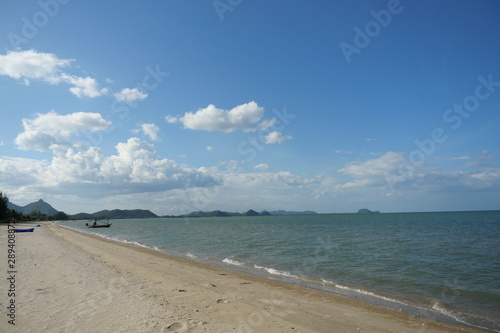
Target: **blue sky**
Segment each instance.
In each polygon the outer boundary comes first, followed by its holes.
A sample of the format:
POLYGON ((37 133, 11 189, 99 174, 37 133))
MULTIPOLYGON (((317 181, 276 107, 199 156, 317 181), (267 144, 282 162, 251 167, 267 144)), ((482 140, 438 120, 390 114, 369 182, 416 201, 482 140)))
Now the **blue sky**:
POLYGON ((239 0, 193 1, 105 1, 50 0, 18 2, 10 0, 0 2, 0 188, 15 204, 26 204, 40 198, 69 213, 118 208, 145 208, 159 214, 179 214, 197 210, 315 210, 319 212, 352 212, 364 207, 385 212, 500 209, 500 38, 500 6, 497 1, 257 1, 239 0))

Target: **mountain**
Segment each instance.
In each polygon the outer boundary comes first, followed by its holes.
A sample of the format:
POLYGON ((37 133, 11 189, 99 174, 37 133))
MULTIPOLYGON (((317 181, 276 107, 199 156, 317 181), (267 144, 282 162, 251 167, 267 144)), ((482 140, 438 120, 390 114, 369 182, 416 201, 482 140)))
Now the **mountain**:
POLYGON ((316 215, 318 214, 314 211, 291 211, 277 210, 279 211, 274 211, 268 212, 272 215, 316 215))
POLYGON ((357 213, 360 214, 378 214, 381 212, 379 211, 372 211, 368 209, 364 208, 363 209, 359 209, 357 213))
POLYGON ((208 213, 207 217, 227 217, 231 216, 230 213, 218 210, 208 213))
POLYGON ((49 204, 48 204, 41 199, 36 202, 34 202, 22 207, 11 203, 9 201, 8 206, 9 208, 15 210, 24 214, 29 214, 34 211, 39 211, 43 214, 44 214, 48 216, 52 216, 59 212, 55 209, 49 204))
POLYGON ((251 209, 244 213, 234 212, 229 212, 217 210, 209 212, 198 211, 194 211, 190 213, 184 215, 176 216, 169 216, 172 217, 219 217, 240 216, 265 216, 272 215, 267 212, 268 211, 263 211, 261 214, 251 209))
POLYGON ((249 210, 242 215, 246 216, 259 216, 260 214, 255 211, 251 209, 249 210))
POLYGON ((70 219, 92 219, 96 218, 101 219, 105 218, 114 219, 140 218, 157 218, 157 215, 148 210, 137 209, 133 210, 124 210, 116 209, 114 210, 104 210, 96 212, 91 214, 85 213, 81 213, 73 215, 70 215, 70 219))
POLYGON ((19 206, 14 204, 9 201, 8 204, 8 208, 14 210, 19 211, 17 212, 21 212, 23 211, 23 207, 19 206))

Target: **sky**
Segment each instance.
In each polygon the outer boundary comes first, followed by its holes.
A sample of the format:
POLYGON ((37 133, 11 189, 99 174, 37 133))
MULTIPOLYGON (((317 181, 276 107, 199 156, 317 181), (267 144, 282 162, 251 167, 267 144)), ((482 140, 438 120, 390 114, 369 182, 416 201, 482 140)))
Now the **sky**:
POLYGON ((185 214, 192 211, 313 210, 322 213, 355 212, 361 208, 391 212, 477 210, 500 210, 500 3, 495 0, 468 1, 394 0, 384 1, 169 0, 153 1, 5 0, 0 3, 0 189, 14 204, 23 205, 41 199, 69 214, 110 209, 148 209, 159 215, 185 214))

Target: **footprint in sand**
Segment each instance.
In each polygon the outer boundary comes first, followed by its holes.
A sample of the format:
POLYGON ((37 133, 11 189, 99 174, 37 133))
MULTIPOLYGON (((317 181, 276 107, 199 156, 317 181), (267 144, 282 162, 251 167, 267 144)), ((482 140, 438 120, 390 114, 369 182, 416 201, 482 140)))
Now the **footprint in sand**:
POLYGON ((181 323, 175 322, 177 323, 173 323, 165 328, 164 330, 163 328, 163 332, 183 332, 187 331, 188 326, 187 323, 181 323))

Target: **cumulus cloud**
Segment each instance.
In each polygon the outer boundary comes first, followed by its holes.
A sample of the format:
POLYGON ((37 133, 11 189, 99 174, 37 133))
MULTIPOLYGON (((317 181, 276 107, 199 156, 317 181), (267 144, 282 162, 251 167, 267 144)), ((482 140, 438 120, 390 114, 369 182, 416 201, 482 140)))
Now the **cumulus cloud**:
POLYGON ((24 118, 22 121, 24 130, 16 137, 15 142, 21 150, 30 150, 45 151, 67 149, 76 145, 69 141, 70 137, 78 134, 84 131, 95 131, 104 130, 111 127, 111 123, 103 119, 101 115, 97 113, 92 113, 78 112, 65 115, 61 115, 52 110, 45 114, 38 113, 32 119, 24 118))
POLYGON ((148 97, 148 94, 143 92, 136 88, 131 89, 129 88, 124 88, 119 92, 114 94, 115 99, 120 102, 126 102, 130 103, 139 100, 143 100, 148 97))
POLYGON ((60 78, 64 81, 73 85, 75 85, 68 90, 72 93, 79 98, 87 97, 92 98, 107 94, 108 90, 109 89, 105 88, 99 89, 99 85, 95 78, 87 77, 79 77, 71 75, 62 74, 60 78))
POLYGON ((187 112, 181 117, 166 116, 166 121, 170 123, 175 123, 179 122, 183 124, 184 128, 195 130, 218 131, 229 133, 240 130, 245 132, 249 132, 266 129, 273 125, 275 120, 262 120, 264 112, 264 107, 259 107, 254 101, 237 106, 230 110, 226 110, 220 109, 211 104, 205 108, 199 110, 195 112, 187 112))
POLYGON ((406 181, 407 178, 413 175, 416 171, 414 167, 411 169, 405 168, 406 164, 402 153, 388 152, 378 158, 367 160, 362 162, 358 161, 351 163, 338 171, 355 179, 354 181, 343 184, 337 185, 335 189, 348 189, 371 186, 380 186, 385 187, 389 185, 388 180, 393 179, 399 183, 406 181))
POLYGON ((154 141, 158 141, 159 139, 158 134, 159 130, 160 130, 158 126, 157 126, 153 123, 146 123, 141 125, 141 129, 145 135, 147 135, 150 139, 154 141))
POLYGON ((11 51, 4 55, 0 55, 0 75, 5 75, 15 79, 23 79, 25 84, 29 84, 29 79, 40 79, 52 83, 56 83, 60 81, 60 75, 63 67, 67 67, 75 60, 71 59, 59 59, 56 55, 49 53, 40 53, 33 50, 28 50, 26 51, 18 51, 20 52, 11 51))
POLYGON ((277 131, 272 131, 265 136, 265 143, 268 144, 280 144, 284 142, 292 139, 292 137, 290 136, 285 136, 281 133, 277 131))
POLYGON ((17 159, 0 156, 0 169, 2 173, 9 180, 4 183, 12 188, 19 188, 24 185, 32 191, 36 191, 55 194, 71 192, 78 196, 95 198, 123 194, 169 191, 174 189, 205 188, 220 185, 221 181, 218 177, 211 175, 205 170, 179 165, 175 161, 157 156, 154 146, 137 138, 133 137, 116 145, 116 154, 109 156, 105 156, 100 148, 92 147, 86 150, 78 150, 70 149, 56 153, 51 161, 42 161, 27 159, 17 159))
POLYGON ((4 55, 0 55, 0 75, 5 75, 15 79, 22 79, 25 84, 29 84, 29 80, 36 79, 44 81, 50 84, 59 84, 63 82, 74 85, 68 90, 79 98, 87 97, 92 98, 107 94, 108 90, 105 88, 100 89, 96 79, 89 77, 81 77, 64 73, 63 69, 70 66, 74 59, 60 59, 56 54, 38 52, 34 50, 29 50, 25 51, 11 51, 4 55))

